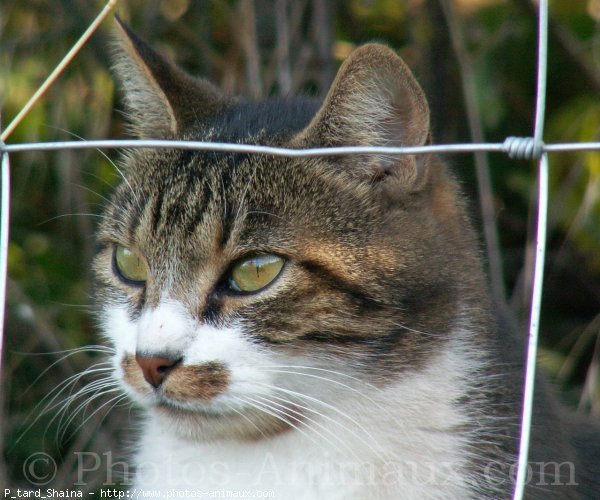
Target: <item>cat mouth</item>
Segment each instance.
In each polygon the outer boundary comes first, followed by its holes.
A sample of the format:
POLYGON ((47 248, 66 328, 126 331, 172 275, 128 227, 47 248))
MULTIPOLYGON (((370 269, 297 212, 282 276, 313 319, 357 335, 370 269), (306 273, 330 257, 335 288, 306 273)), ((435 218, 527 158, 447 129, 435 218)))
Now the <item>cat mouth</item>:
POLYGON ((159 395, 158 394, 157 400, 153 405, 153 407, 162 413, 168 416, 188 417, 199 416, 210 419, 222 418, 227 411, 214 405, 210 405, 195 403, 184 404, 170 400, 159 395))

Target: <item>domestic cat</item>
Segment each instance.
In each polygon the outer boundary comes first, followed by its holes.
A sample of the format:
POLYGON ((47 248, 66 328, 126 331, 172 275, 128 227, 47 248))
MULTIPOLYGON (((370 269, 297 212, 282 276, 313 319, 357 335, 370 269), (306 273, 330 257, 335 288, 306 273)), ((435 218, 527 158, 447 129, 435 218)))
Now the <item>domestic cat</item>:
MULTIPOLYGON (((513 486, 520 413, 522 348, 495 319, 477 241, 459 185, 443 162, 433 155, 296 158, 169 149, 142 149, 126 154, 125 178, 107 206, 98 231, 98 249, 94 264, 100 319, 104 333, 115 348, 114 369, 123 388, 146 412, 133 462, 137 469, 134 487, 154 491, 272 491, 281 499, 509 498, 513 486)), ((359 48, 345 61, 323 102, 306 98, 272 99, 257 103, 225 94, 208 82, 186 75, 119 22, 121 35, 114 59, 133 131, 138 137, 259 144, 297 148, 355 145, 416 146, 430 143, 429 108, 422 90, 405 63, 389 48, 374 43, 359 48)), ((529 498, 592 498, 597 478, 577 456, 566 427, 558 418, 552 398, 539 390, 530 463, 529 498)))

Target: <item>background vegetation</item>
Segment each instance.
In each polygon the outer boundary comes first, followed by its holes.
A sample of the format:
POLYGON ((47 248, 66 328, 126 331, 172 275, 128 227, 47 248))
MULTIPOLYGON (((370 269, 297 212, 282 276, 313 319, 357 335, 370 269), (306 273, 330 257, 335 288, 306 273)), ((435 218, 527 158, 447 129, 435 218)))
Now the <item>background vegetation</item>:
MULTIPOLYGON (((136 31, 193 73, 204 75, 231 92, 257 97, 279 93, 325 93, 339 63, 358 44, 373 40, 384 41, 398 50, 417 74, 431 101, 436 143, 469 142, 474 127, 476 140, 502 141, 508 135, 531 135, 533 117, 536 55, 536 21, 534 5, 528 0, 330 0, 240 0, 218 1, 164 0, 121 0, 116 9, 136 31)), ((118 152, 63 152, 11 154, 13 182, 8 295, 2 390, 3 405, 0 485, 27 486, 24 464, 33 453, 47 452, 59 466, 49 486, 61 489, 77 483, 76 460, 92 457, 74 454, 83 451, 102 453, 112 451, 117 462, 135 418, 127 406, 110 409, 116 402, 105 398, 79 408, 84 399, 74 399, 61 415, 56 404, 83 387, 82 380, 64 388, 60 383, 101 359, 101 353, 91 350, 74 353, 65 351, 100 342, 95 331, 88 265, 93 254, 95 217, 116 179, 114 165, 118 152), (62 395, 52 400, 62 386, 62 395)), ((542 318, 542 364, 564 389, 565 398, 574 406, 600 417, 600 223, 600 153, 552 155, 549 249, 542 318)), ((600 0, 552 0, 546 142, 600 141, 600 0)), ((9 122, 96 15, 102 3, 88 0, 2 0, 0 19, 0 92, 4 125, 9 122)), ((109 19, 10 138, 9 143, 124 137, 122 107, 111 77, 108 44, 112 23, 109 19)), ((499 244, 492 244, 491 260, 502 277, 493 284, 521 325, 527 324, 531 246, 532 202, 535 198, 535 165, 492 154, 489 159, 493 195, 484 198, 492 212, 480 218, 482 230, 498 226, 499 244)), ((449 157, 474 200, 477 196, 477 178, 472 155, 449 157)), ((107 479, 90 471, 79 488, 91 491, 107 479)), ((476 201, 472 212, 481 213, 476 201)))

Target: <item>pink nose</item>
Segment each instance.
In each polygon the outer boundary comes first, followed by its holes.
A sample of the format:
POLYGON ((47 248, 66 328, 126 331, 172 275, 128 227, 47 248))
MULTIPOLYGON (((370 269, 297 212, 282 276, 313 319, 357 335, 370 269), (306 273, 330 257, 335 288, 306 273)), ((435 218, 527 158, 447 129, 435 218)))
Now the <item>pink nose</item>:
POLYGON ((155 388, 157 388, 161 385, 168 374, 180 361, 162 357, 153 357, 143 356, 137 353, 135 357, 137 363, 141 367, 145 380, 155 388))

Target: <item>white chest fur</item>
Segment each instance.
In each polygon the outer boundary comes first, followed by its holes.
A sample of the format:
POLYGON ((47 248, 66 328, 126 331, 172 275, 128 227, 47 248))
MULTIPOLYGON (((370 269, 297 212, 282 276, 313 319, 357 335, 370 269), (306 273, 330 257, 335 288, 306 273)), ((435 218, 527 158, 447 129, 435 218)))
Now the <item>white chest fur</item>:
POLYGON ((467 412, 455 403, 464 394, 479 367, 474 359, 466 363, 464 353, 449 350, 439 355, 425 370, 405 376, 399 384, 333 405, 308 425, 288 431, 272 438, 249 442, 239 442, 231 440, 206 443, 182 439, 156 417, 150 416, 145 427, 137 456, 137 488, 174 493, 190 490, 207 492, 217 490, 240 491, 275 491, 274 498, 291 499, 356 499, 467 498, 471 496, 469 482, 473 479, 467 470, 469 433, 463 429, 473 426, 467 412))

